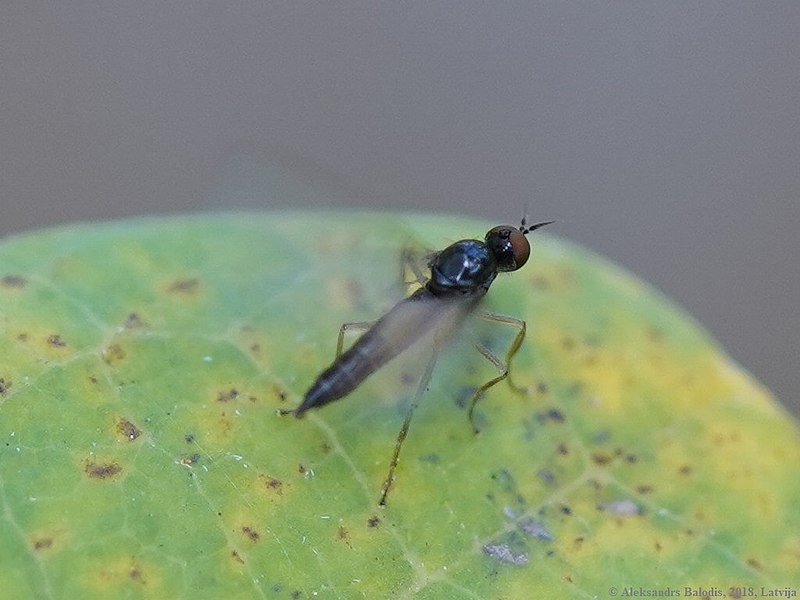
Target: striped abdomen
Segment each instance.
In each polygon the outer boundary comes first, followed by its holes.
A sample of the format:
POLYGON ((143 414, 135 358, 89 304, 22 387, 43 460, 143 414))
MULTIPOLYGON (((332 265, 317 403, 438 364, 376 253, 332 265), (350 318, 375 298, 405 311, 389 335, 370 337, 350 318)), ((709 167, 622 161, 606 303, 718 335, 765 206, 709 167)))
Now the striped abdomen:
POLYGON ((355 389, 369 376, 423 337, 431 335, 437 344, 447 338, 475 304, 479 301, 483 294, 478 294, 461 297, 437 296, 424 288, 399 303, 378 321, 347 350, 340 355, 327 369, 322 372, 306 394, 302 404, 294 411, 297 418, 302 417, 305 411, 343 398, 355 389))

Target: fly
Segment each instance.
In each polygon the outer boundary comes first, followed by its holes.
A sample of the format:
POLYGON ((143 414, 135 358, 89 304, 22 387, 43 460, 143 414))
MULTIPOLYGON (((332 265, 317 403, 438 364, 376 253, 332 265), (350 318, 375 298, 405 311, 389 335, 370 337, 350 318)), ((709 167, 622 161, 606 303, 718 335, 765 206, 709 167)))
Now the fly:
MULTIPOLYGON (((498 273, 516 271, 526 263, 530 255, 530 245, 525 235, 554 221, 547 221, 528 226, 523 218, 520 227, 502 225, 490 229, 483 240, 470 239, 458 241, 428 258, 430 276, 426 277, 411 265, 422 286, 374 323, 348 323, 340 329, 336 357, 333 363, 319 375, 297 408, 285 412, 302 418, 308 410, 321 407, 348 395, 373 373, 421 339, 431 337, 437 346, 453 333, 484 297, 498 273), (348 350, 342 352, 344 333, 351 327, 369 327, 348 350)), ((473 418, 474 406, 490 387, 507 378, 510 361, 521 346, 526 330, 525 322, 517 318, 484 312, 481 316, 492 321, 509 324, 518 328, 518 333, 508 349, 504 365, 488 348, 478 344, 477 349, 499 370, 499 375, 476 390, 469 404, 468 415, 474 431, 479 432, 473 418)), ((401 446, 407 434, 413 411, 430 378, 434 362, 432 358, 398 435, 388 475, 383 486, 379 504, 383 506, 393 480, 401 446)))

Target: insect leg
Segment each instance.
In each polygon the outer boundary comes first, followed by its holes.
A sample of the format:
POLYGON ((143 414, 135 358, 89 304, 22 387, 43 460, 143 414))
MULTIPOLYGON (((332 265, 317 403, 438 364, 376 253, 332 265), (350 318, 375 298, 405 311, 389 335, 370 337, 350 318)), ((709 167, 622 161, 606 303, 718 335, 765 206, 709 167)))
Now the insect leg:
POLYGON ((343 351, 344 337, 347 331, 352 330, 358 330, 365 331, 369 329, 374 325, 374 321, 363 321, 359 322, 349 322, 342 324, 339 331, 337 343, 336 358, 339 358, 343 351))
POLYGON ((401 253, 401 280, 405 285, 417 283, 422 286, 428 282, 429 278, 425 273, 425 269, 429 267, 431 262, 438 253, 428 251, 423 253, 418 249, 408 247, 404 247, 401 253), (406 280, 406 272, 410 271, 414 279, 410 282, 406 280))
MULTIPOLYGON (((411 248, 404 248, 401 255, 401 280, 404 285, 408 283, 405 279, 406 269, 411 271, 416 281, 421 285, 425 285, 428 280, 421 269, 420 264, 420 260, 427 260, 430 253, 421 256, 411 248)), ((370 329, 375 323, 375 321, 360 321, 358 322, 349 322, 342 324, 339 331, 335 358, 339 359, 344 349, 344 338, 348 331, 365 331, 370 329)))
MULTIPOLYGON (((350 322, 342 324, 339 331, 337 342, 336 357, 337 360, 343 352, 344 339, 346 332, 353 330, 368 330, 375 323, 370 321, 365 321, 363 322, 350 322)), ((290 414, 298 415, 297 408, 291 409, 278 409, 278 415, 283 416, 290 414)))
POLYGON ((395 477, 395 471, 399 461, 399 455, 404 441, 408 433, 414 410, 417 408, 420 398, 429 385, 435 363, 436 363, 437 354, 434 350, 429 360, 425 372, 419 381, 419 384, 410 404, 403 423, 397 436, 395 446, 387 475, 383 485, 379 503, 379 507, 385 507, 386 503, 386 499, 395 477))
POLYGON ((511 362, 513 358, 519 350, 524 340, 526 334, 527 328, 525 321, 511 316, 485 311, 477 315, 483 319, 488 321, 507 324, 517 328, 518 332, 507 350, 505 362, 507 370, 509 371, 508 378, 508 383, 513 390, 518 393, 525 393, 528 389, 523 386, 519 386, 514 383, 510 374, 511 362))
POLYGON ((515 385, 510 376, 510 368, 511 362, 521 346, 526 333, 526 321, 509 316, 488 312, 483 312, 477 316, 489 321, 508 324, 518 328, 518 332, 506 352, 505 363, 501 362, 493 352, 481 344, 476 344, 477 350, 488 360, 492 363, 499 372, 498 376, 485 383, 475 392, 470 401, 468 409, 468 417, 475 433, 480 432, 474 419, 474 410, 477 403, 485 394, 487 390, 502 380, 506 379, 512 389, 519 393, 524 393, 526 388, 515 385))

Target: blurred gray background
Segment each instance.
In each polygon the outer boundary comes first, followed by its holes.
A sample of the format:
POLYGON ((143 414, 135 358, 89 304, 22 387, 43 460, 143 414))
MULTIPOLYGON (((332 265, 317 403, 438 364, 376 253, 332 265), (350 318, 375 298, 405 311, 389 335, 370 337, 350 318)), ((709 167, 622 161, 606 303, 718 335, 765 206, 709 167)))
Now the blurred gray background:
POLYGON ((58 223, 210 208, 362 205, 395 209, 467 213, 498 222, 516 221, 527 203, 532 219, 558 219, 551 232, 585 244, 641 275, 682 304, 789 407, 800 413, 798 355, 800 280, 795 262, 800 211, 800 2, 660 1, 402 3, 398 2, 89 2, 36 3, 9 0, 0 9, 0 236, 58 223))

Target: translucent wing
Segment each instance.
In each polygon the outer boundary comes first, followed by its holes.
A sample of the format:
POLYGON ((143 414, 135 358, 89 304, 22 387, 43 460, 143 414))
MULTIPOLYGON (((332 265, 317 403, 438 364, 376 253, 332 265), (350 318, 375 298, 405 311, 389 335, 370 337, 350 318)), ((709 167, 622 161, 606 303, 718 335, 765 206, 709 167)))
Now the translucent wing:
POLYGON ((299 417, 308 409, 318 407, 344 397, 352 391, 369 376, 415 343, 428 343, 438 347, 456 331, 463 320, 485 294, 485 290, 478 290, 470 294, 441 296, 434 295, 425 288, 421 288, 408 298, 397 304, 379 320, 348 349, 337 358, 332 365, 322 372, 294 413, 299 417))

